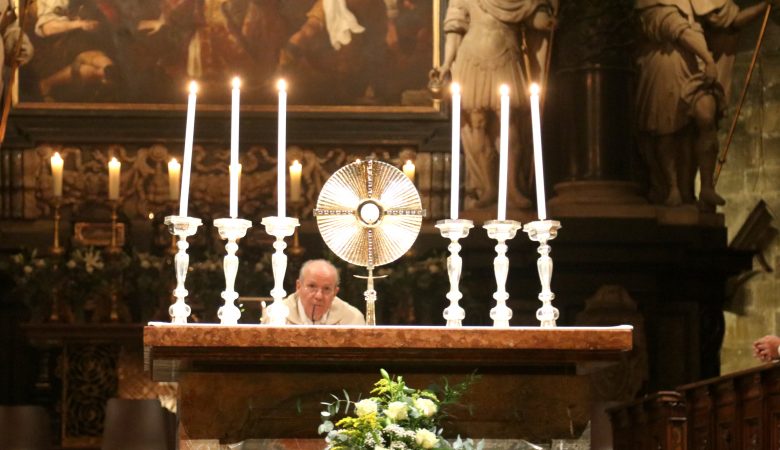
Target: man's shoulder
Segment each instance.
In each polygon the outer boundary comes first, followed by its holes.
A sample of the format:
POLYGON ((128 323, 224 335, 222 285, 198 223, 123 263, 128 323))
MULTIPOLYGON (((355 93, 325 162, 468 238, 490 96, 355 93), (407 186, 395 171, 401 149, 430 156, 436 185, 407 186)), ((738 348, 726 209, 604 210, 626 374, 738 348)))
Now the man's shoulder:
POLYGON ((343 300, 337 297, 336 297, 333 302, 330 313, 337 322, 337 323, 345 325, 361 325, 366 323, 362 312, 357 308, 343 300))

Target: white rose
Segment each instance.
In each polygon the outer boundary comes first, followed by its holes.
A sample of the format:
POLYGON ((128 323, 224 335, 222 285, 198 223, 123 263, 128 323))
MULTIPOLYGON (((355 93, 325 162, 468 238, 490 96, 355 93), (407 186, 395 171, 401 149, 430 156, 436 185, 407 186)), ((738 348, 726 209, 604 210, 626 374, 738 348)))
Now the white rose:
POLYGON ((377 403, 370 399, 363 399, 356 403, 355 404, 355 410, 358 417, 377 412, 377 403))
POLYGON ((73 269, 75 268, 77 264, 76 261, 75 261, 71 259, 66 264, 67 268, 69 269, 73 269))
POLYGON ((386 416, 392 420, 396 421, 403 420, 407 418, 407 410, 408 408, 406 403, 397 401, 389 403, 386 412, 386 416))
POLYGON ((438 440, 437 436, 432 432, 426 429, 417 429, 415 435, 415 442, 422 447, 426 449, 432 448, 437 445, 438 440))
POLYGON ((429 399, 425 398, 419 398, 415 400, 414 405, 417 409, 419 409, 423 416, 430 417, 436 413, 438 409, 436 403, 429 399))

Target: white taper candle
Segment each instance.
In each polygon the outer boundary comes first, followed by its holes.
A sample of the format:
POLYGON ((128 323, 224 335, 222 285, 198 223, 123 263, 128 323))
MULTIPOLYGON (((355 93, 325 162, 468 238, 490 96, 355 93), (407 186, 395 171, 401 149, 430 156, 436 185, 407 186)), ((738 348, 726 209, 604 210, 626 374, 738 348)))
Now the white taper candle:
POLYGON ((169 192, 169 196, 170 200, 175 201, 179 199, 180 191, 181 166, 178 161, 173 157, 168 164, 169 192))
POLYGON ((181 183, 181 188, 179 216, 186 217, 188 213, 188 204, 192 157, 195 113, 198 87, 196 81, 191 81, 189 85, 189 92, 185 132, 185 137, 181 183))
POLYGON ((112 157, 108 164, 108 170, 109 174, 108 183, 108 196, 109 200, 118 200, 120 193, 121 167, 121 163, 114 157, 112 157))
POLYGON ((540 118, 539 93, 540 89, 538 85, 534 83, 530 87, 530 97, 533 139, 534 163, 535 173, 536 189, 538 220, 546 220, 547 215, 546 211, 543 162, 540 118))
POLYGON ((500 126, 499 161, 498 209, 497 216, 497 220, 506 220, 507 177, 508 165, 509 116, 509 87, 506 85, 501 85, 500 90, 500 126))
POLYGON ((239 131, 240 99, 240 91, 241 81, 239 77, 232 78, 232 93, 231 97, 232 101, 231 114, 231 139, 230 164, 229 168, 230 176, 230 189, 229 206, 231 218, 237 218, 238 211, 239 155, 239 131))
POLYGON ((64 160, 58 152, 56 151, 50 160, 53 180, 53 195, 56 197, 62 197, 63 177, 63 172, 64 160))
POLYGON ((460 155, 460 127, 461 100, 460 85, 457 83, 452 83, 451 87, 452 99, 451 162, 451 181, 450 218, 454 220, 458 219, 459 209, 459 195, 460 155))
POLYGON ((277 186, 277 191, 278 197, 277 201, 278 210, 277 217, 286 217, 286 185, 285 181, 286 163, 286 121, 287 87, 285 79, 280 79, 277 84, 278 90, 278 153, 277 157, 278 161, 277 168, 278 175, 277 186))

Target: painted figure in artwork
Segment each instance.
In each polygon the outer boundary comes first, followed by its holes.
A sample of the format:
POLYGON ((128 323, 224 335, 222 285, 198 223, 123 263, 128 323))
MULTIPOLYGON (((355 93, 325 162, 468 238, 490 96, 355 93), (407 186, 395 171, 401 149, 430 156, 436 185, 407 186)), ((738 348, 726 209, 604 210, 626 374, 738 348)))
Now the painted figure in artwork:
POLYGON ((449 76, 461 85, 463 118, 461 131, 465 160, 467 193, 471 199, 466 206, 480 208, 494 204, 497 197, 497 156, 499 129, 499 85, 506 84, 510 89, 511 110, 510 115, 508 203, 515 208, 529 208, 533 172, 531 124, 528 96, 530 82, 542 83, 545 78, 544 71, 550 33, 555 25, 553 3, 548 0, 451 0, 444 19, 445 46, 442 67, 432 73, 432 77, 440 83, 449 76))
POLYGON ((641 35, 637 62, 639 73, 636 101, 640 151, 650 170, 651 200, 672 207, 696 202, 694 181, 698 172, 700 179, 699 205, 704 210, 712 210, 726 202, 714 189, 714 172, 719 150, 717 135, 718 122, 724 113, 732 82, 732 73, 738 30, 761 15, 768 5, 764 2, 741 8, 731 0, 636 0, 635 7, 639 14, 641 35))
POLYGON ((96 91, 117 81, 118 73, 111 55, 114 51, 112 39, 108 38, 104 12, 96 4, 84 2, 71 2, 67 0, 37 0, 37 19, 34 27, 35 33, 42 45, 38 45, 40 51, 33 62, 39 79, 40 93, 45 101, 52 101, 58 99, 58 89, 62 87, 88 89, 96 91))
MULTIPOLYGON (((18 15, 10 0, 0 0, 0 38, 0 69, 11 65, 11 59, 16 58, 19 65, 25 64, 33 57, 33 47, 28 37, 20 30, 18 19, 18 15), (18 55, 14 55, 20 35, 22 39, 18 49, 18 55)), ((0 73, 0 92, 2 92, 4 85, 4 80, 6 75, 4 69, 0 73)))

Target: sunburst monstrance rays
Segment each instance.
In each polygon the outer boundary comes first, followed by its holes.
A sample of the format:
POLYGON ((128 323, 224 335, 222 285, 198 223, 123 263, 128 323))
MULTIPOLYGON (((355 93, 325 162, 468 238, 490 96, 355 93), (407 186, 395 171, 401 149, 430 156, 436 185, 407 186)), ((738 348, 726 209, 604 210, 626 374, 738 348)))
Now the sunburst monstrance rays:
POLYGON ((389 164, 379 161, 369 160, 354 162, 343 167, 333 174, 323 186, 314 212, 321 235, 328 246, 335 254, 350 263, 366 267, 370 269, 393 261, 408 251, 419 233, 425 211, 421 207, 420 197, 413 183, 400 170, 389 164))

